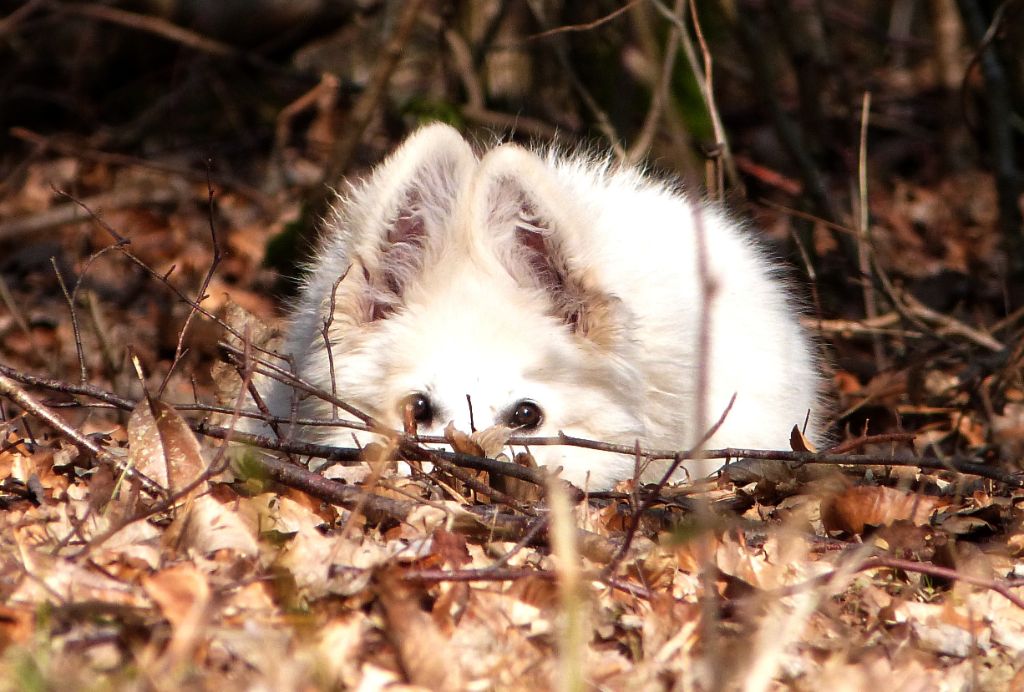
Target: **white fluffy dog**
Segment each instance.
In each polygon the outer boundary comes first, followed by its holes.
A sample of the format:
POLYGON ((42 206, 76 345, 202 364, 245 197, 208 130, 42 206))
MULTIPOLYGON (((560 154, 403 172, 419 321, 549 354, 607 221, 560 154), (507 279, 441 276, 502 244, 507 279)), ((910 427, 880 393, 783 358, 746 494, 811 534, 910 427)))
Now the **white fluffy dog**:
MULTIPOLYGON (((809 437, 818 435, 819 378, 810 343, 769 261, 740 226, 714 207, 690 201, 674 187, 594 157, 540 153, 507 143, 478 156, 454 128, 433 124, 417 131, 365 181, 352 186, 339 206, 306 277, 286 344, 299 376, 400 431, 409 410, 420 434, 440 434, 450 420, 463 432, 502 424, 528 435, 569 435, 651 448, 687 449, 698 442, 735 396, 733 408, 705 447, 787 448, 791 428, 809 419, 809 437), (697 422, 698 400, 703 395, 707 421, 697 422), (706 359, 699 358, 702 329, 706 336, 706 359), (332 308, 328 339, 321 331, 332 308)), ((539 464, 561 468, 564 479, 600 490, 634 474, 634 457, 568 446, 537 446, 530 449, 539 464)), ((289 417, 296 396, 299 417, 331 418, 332 404, 273 383, 267 399, 274 414, 289 417)), ((352 446, 350 428, 312 426, 289 433, 304 440, 352 446)), ((690 475, 710 471, 717 462, 687 462, 690 475)))

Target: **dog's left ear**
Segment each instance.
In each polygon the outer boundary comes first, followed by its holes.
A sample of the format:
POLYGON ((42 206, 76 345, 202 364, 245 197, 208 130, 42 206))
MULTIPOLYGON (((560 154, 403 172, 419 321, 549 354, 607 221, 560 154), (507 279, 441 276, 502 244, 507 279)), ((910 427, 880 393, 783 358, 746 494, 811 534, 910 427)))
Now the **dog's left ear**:
POLYGON ((450 241, 453 220, 460 197, 477 159, 468 144, 456 130, 444 124, 434 124, 422 128, 408 138, 396 152, 374 170, 370 178, 352 186, 348 197, 336 210, 324 255, 347 260, 346 278, 335 305, 335 312, 358 324, 366 324, 387 318, 403 304, 407 288, 420 274, 429 256, 450 241))
POLYGON ((485 236, 479 240, 494 249, 500 262, 512 277, 525 288, 542 291, 551 306, 551 313, 565 323, 572 332, 601 346, 610 346, 625 326, 620 301, 605 287, 600 285, 595 271, 587 265, 586 233, 589 229, 586 219, 562 181, 558 180, 546 162, 534 153, 515 145, 504 145, 491 151, 482 159, 473 182, 471 232, 485 236))

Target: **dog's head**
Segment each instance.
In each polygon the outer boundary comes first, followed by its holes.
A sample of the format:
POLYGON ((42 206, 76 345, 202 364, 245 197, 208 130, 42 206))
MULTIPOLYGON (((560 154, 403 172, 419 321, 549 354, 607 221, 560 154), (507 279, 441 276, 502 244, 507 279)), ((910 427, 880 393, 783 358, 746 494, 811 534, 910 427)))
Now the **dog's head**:
MULTIPOLYGON (((568 435, 629 442, 643 435, 641 382, 631 366, 630 316, 615 295, 616 287, 602 286, 589 265, 587 209, 580 207, 543 158, 514 144, 497 147, 478 160, 457 131, 436 124, 419 131, 341 203, 306 292, 315 297, 300 314, 295 330, 306 342, 292 344, 302 376, 331 392, 331 369, 338 396, 398 430, 411 417, 421 434, 439 434, 450 420, 462 431, 500 425, 530 435, 568 435), (327 340, 320 333, 330 315, 327 340)), ((632 459, 575 448, 547 446, 531 449, 540 464, 562 468, 566 479, 595 488, 632 474, 632 459)))

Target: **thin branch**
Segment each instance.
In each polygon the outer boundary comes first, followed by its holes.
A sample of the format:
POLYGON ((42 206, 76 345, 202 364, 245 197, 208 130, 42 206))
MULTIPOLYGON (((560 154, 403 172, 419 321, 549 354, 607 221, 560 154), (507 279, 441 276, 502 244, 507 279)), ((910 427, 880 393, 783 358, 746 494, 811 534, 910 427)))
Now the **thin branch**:
MULTIPOLYGON (((669 467, 658 482, 654 491, 646 496, 644 500, 634 509, 622 546, 605 568, 604 573, 609 576, 613 575, 630 548, 643 516, 659 498, 661 491, 669 481, 683 460, 682 455, 677 455, 669 467)), ((703 436, 695 447, 700 448, 707 440, 711 439, 726 419, 736 399, 736 395, 734 394, 725 410, 716 422, 703 436)), ((642 454, 639 445, 636 445, 636 454, 639 459, 642 454)))
POLYGON ((827 449, 828 454, 844 454, 862 448, 867 445, 872 444, 872 445, 896 442, 912 443, 915 438, 915 433, 910 433, 897 432, 893 433, 884 433, 873 435, 862 435, 856 438, 848 440, 827 449))
POLYGON ((62 3, 57 6, 62 13, 73 14, 116 24, 155 35, 197 51, 220 57, 239 57, 240 53, 234 47, 184 28, 160 18, 131 12, 108 6, 96 4, 68 4, 62 3))
POLYGON ((372 74, 365 90, 354 104, 347 117, 342 137, 335 142, 329 163, 325 168, 323 180, 327 185, 333 185, 347 169, 366 128, 379 103, 384 96, 392 75, 404 51, 414 28, 424 0, 407 0, 403 5, 392 34, 380 51, 372 74))
MULTIPOLYGON (((660 74, 657 83, 654 87, 647 114, 633 145, 627 152, 626 161, 634 164, 646 156, 655 136, 666 106, 669 102, 672 79, 680 44, 681 34, 677 24, 673 24, 667 39, 660 74)), ((675 0, 674 15, 680 18, 684 8, 684 0, 675 0)))
POLYGON ((1024 582, 1010 583, 978 577, 947 567, 882 555, 876 555, 865 558, 861 561, 815 577, 805 582, 768 592, 774 598, 783 598, 811 589, 829 585, 835 580, 847 577, 853 572, 860 572, 878 569, 891 569, 931 576, 952 581, 959 581, 990 590, 1002 596, 1019 608, 1024 609, 1024 599, 1012 592, 1011 588, 1024 588, 1024 582))
MULTIPOLYGON (((557 35, 551 43, 551 47, 572 89, 583 102, 585 106, 592 116, 598 129, 603 133, 617 160, 624 162, 627 158, 627 154, 622 145, 622 141, 614 127, 609 116, 592 95, 579 77, 571 60, 563 37, 557 35)), ((548 19, 536 3, 529 3, 530 10, 539 24, 544 27, 550 28, 548 19)))
MULTIPOLYGON (((336 311, 337 291, 340 284, 348 274, 349 269, 346 269, 333 284, 331 292, 331 299, 327 313, 327 317, 323 319, 321 332, 328 361, 332 396, 337 397, 336 371, 335 370, 334 353, 330 338, 330 328, 333 323, 336 311)), ((338 406, 332 405, 332 418, 336 419, 338 416, 338 406)))
POLYGON ((460 465, 449 461, 440 454, 436 452, 417 445, 411 445, 411 458, 424 457, 442 471, 452 476, 471 490, 489 497, 491 501, 506 505, 526 514, 531 515, 535 513, 532 509, 524 505, 514 498, 503 492, 465 472, 460 465))
POLYGON ((67 303, 68 303, 77 355, 80 371, 80 383, 84 383, 88 381, 88 376, 82 344, 80 327, 74 301, 68 290, 65 282, 57 264, 55 256, 50 259, 56 278, 67 303))
POLYGON ((223 259, 223 252, 218 237, 214 220, 214 203, 215 193, 211 182, 208 178, 207 183, 208 198, 207 203, 207 214, 213 253, 210 265, 201 283, 195 303, 190 303, 189 312, 179 332, 173 359, 157 391, 156 398, 160 397, 169 381, 171 376, 184 354, 184 339, 201 303, 208 297, 207 291, 219 265, 223 259))
POLYGON ((631 9, 644 0, 629 0, 626 4, 604 16, 590 22, 561 26, 528 36, 525 40, 530 41, 546 38, 555 35, 566 33, 590 31, 610 22, 631 9))
MULTIPOLYGON (((12 127, 9 132, 12 137, 28 142, 42 151, 52 151, 62 155, 85 159, 111 165, 154 170, 196 182, 211 180, 215 183, 231 189, 257 204, 264 214, 276 207, 274 201, 262 191, 236 178, 227 175, 194 169, 189 167, 161 161, 143 159, 124 154, 101 151, 85 145, 68 141, 67 138, 52 136, 48 137, 23 127, 12 127)), ((182 193, 167 201, 184 197, 189 192, 177 186, 172 186, 182 193)), ((166 194, 171 194, 166 186, 158 186, 153 191, 167 190, 166 194)), ((87 203, 91 207, 103 206, 96 203, 87 203)), ((118 195, 121 191, 109 194, 118 195)))
POLYGON ((942 314, 929 308, 908 292, 902 292, 900 297, 909 311, 921 318, 936 325, 939 336, 952 335, 960 336, 986 349, 1000 354, 1006 349, 1006 345, 988 334, 973 328, 950 316, 942 314))
MULTIPOLYGON (((159 274, 145 262, 132 253, 128 247, 131 241, 119 233, 96 212, 83 202, 63 191, 55 189, 56 193, 69 200, 82 209, 87 212, 92 221, 96 223, 113 238, 115 242, 113 247, 117 250, 147 274, 158 281, 174 294, 178 299, 215 323, 240 341, 244 341, 244 337, 239 331, 223 320, 208 311, 199 304, 191 299, 181 290, 168 281, 169 270, 166 276, 159 274)), ((268 355, 284 360, 286 357, 257 345, 253 345, 253 349, 268 355)))
POLYGON ((161 486, 138 471, 128 462, 117 458, 102 448, 76 428, 65 421, 18 386, 14 380, 0 373, 0 394, 4 395, 24 410, 39 418, 64 435, 78 447, 89 452, 98 460, 130 478, 139 482, 147 492, 162 497, 166 492, 161 486))
POLYGON ((712 123, 713 131, 725 165, 725 169, 731 183, 735 186, 741 185, 728 137, 721 119, 714 92, 713 79, 713 59, 705 40, 698 18, 695 5, 691 0, 690 4, 691 16, 703 59, 699 61, 693 47, 685 21, 670 9, 660 0, 651 0, 654 6, 661 15, 675 26, 680 33, 680 42, 691 71, 697 83, 704 104, 712 123))
MULTIPOLYGON (((826 451, 820 453, 754 449, 729 447, 703 450, 676 450, 640 449, 639 453, 646 459, 758 459, 790 462, 797 467, 806 464, 817 464, 859 466, 893 466, 950 471, 987 478, 1015 487, 1024 487, 1024 481, 1016 475, 1001 471, 987 464, 961 459, 940 459, 933 457, 898 459, 877 455, 844 455, 826 451)), ((287 444, 264 436, 246 435, 200 422, 190 424, 195 431, 208 436, 222 438, 234 433, 240 442, 259 447, 342 461, 357 461, 362 450, 323 445, 292 443, 287 444)), ((90 385, 78 386, 22 373, 0 363, 0 375, 26 384, 63 392, 82 394, 101 400, 127 410, 134 408, 135 403, 90 385)), ((431 450, 430 454, 437 454, 457 465, 510 476, 538 484, 544 484, 543 473, 515 464, 464 454, 431 450)), ((565 445, 633 456, 637 453, 636 446, 616 444, 563 435, 551 437, 511 437, 506 444, 516 446, 565 445)), ((423 443, 444 443, 444 438, 424 438, 411 441, 413 445, 423 443)), ((375 433, 398 436, 402 434, 382 428, 372 428, 375 433)))
MULTIPOLYGON (((23 235, 37 233, 57 227, 88 220, 89 216, 82 216, 81 209, 97 208, 108 211, 125 208, 167 204, 181 199, 184 193, 173 186, 140 185, 94 196, 82 201, 56 206, 40 213, 12 218, 0 223, 0 240, 7 241, 23 235)), ((70 198, 67 194, 60 193, 64 196, 70 198)))
MULTIPOLYGON (((866 318, 872 320, 878 318, 878 306, 871 271, 873 250, 871 241, 868 199, 867 152, 868 123, 870 114, 871 92, 866 91, 863 97, 859 148, 858 175, 857 244, 858 266, 861 274, 864 305, 866 318)), ((872 342, 876 370, 880 372, 886 368, 886 359, 880 335, 873 335, 872 342)))
POLYGON ((486 104, 484 88, 476 72, 476 67, 472 52, 466 41, 458 31, 446 27, 442 20, 433 14, 425 14, 421 20, 433 30, 442 31, 452 59, 452 64, 466 94, 467 102, 461 106, 461 113, 468 120, 504 131, 515 132, 522 132, 536 139, 551 141, 558 139, 558 129, 542 120, 519 114, 503 113, 489 109, 486 104))

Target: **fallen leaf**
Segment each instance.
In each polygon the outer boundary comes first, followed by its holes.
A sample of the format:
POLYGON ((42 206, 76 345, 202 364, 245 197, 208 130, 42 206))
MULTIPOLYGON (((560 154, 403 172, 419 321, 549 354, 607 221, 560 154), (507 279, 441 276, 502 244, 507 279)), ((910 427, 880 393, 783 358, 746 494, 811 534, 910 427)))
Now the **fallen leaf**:
MULTIPOLYGON (((197 439, 191 430, 174 408, 163 402, 145 399, 136 406, 128 420, 129 457, 134 468, 144 475, 175 495, 200 478, 207 468, 197 439)), ((182 503, 207 491, 207 484, 204 480, 180 498, 182 503)))
POLYGON ((495 425, 485 429, 474 432, 469 436, 478 446, 482 451, 484 456, 492 458, 501 453, 513 432, 512 428, 502 425, 495 425))
POLYGON ((804 435, 799 426, 794 425, 790 437, 790 446, 793 451, 814 453, 818 451, 815 445, 804 435))
POLYGON ((866 526, 887 526, 899 521, 908 520, 917 526, 927 525, 934 510, 946 502, 941 498, 915 493, 911 493, 881 486, 855 486, 824 500, 821 510, 822 523, 828 531, 841 531, 851 534, 862 534, 866 526))
POLYGON ((430 689, 458 689, 462 687, 460 669, 452 665, 454 658, 438 654, 449 649, 449 641, 441 632, 430 615, 419 607, 421 599, 415 589, 396 575, 382 573, 379 595, 385 622, 384 632, 397 651, 402 668, 411 683, 430 689))
POLYGON ((241 517, 237 511, 222 504, 209 495, 204 495, 195 500, 175 523, 181 526, 177 532, 174 527, 168 530, 168 538, 176 536, 179 544, 205 555, 221 550, 232 550, 242 556, 251 557, 257 555, 258 549, 253 527, 241 517))
POLYGON ((196 621, 200 613, 209 605, 211 592, 205 576, 193 565, 188 562, 170 567, 150 576, 144 577, 142 581, 143 587, 159 608, 163 616, 171 623, 172 627, 177 628, 191 621, 196 621))
POLYGON ((444 430, 444 436, 446 440, 455 452, 476 456, 485 456, 483 448, 469 435, 462 431, 456 428, 453 421, 449 421, 444 430))

